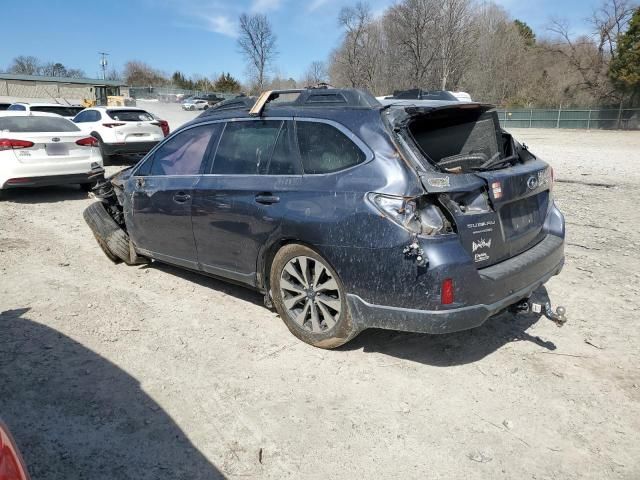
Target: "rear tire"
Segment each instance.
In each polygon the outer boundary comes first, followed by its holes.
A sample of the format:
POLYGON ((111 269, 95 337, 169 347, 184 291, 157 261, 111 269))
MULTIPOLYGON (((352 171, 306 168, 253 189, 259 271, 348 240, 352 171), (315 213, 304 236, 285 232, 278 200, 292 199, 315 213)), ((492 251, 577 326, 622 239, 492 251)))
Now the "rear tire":
POLYGON ((316 252, 305 246, 297 244, 289 244, 281 248, 275 256, 271 266, 270 277, 271 294, 275 308, 293 335, 306 343, 320 348, 329 349, 339 347, 355 337, 360 332, 352 320, 347 306, 345 289, 335 270, 316 252))
POLYGON ((80 187, 82 191, 89 192, 94 188, 96 184, 95 182, 90 182, 92 183, 86 183, 80 184, 80 187))

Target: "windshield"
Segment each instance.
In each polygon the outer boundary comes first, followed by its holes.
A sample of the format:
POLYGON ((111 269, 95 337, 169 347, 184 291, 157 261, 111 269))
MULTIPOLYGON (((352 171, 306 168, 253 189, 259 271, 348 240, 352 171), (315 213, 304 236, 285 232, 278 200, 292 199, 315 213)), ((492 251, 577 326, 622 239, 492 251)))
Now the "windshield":
POLYGON ((114 120, 127 122, 128 121, 134 122, 147 121, 153 121, 153 116, 147 112, 142 110, 107 110, 107 114, 114 120))
POLYGON ((44 132, 76 132, 81 130, 73 123, 63 117, 33 116, 17 116, 15 117, 0 117, 0 133, 5 132, 27 133, 44 132))
POLYGON ((38 112, 52 113, 67 117, 74 117, 78 113, 84 109, 83 107, 61 106, 31 106, 30 109, 31 111, 38 112))

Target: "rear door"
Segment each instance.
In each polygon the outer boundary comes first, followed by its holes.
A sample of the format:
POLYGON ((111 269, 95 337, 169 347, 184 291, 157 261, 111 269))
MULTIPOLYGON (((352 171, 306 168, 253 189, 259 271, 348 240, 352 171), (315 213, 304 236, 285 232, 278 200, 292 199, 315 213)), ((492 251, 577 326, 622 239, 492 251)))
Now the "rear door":
POLYGON ((196 188, 193 206, 193 225, 199 260, 204 271, 253 285, 255 284, 257 260, 261 250, 278 228, 284 215, 291 193, 300 187, 302 176, 298 157, 293 148, 293 119, 278 119, 252 120, 227 122, 213 160, 211 174, 203 176, 196 188))
POLYGON ((194 269, 198 267, 197 256, 192 226, 191 213, 194 189, 201 177, 203 161, 208 155, 212 145, 217 143, 221 127, 216 124, 194 126, 178 132, 157 148, 133 174, 134 188, 132 199, 132 211, 128 214, 127 223, 130 235, 136 246, 156 259, 194 269))

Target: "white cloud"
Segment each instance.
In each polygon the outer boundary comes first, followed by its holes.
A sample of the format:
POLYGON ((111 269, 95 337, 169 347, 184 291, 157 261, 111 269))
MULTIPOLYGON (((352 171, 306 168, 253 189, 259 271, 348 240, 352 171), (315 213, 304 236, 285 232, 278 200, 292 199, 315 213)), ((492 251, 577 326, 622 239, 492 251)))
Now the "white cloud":
POLYGON ((220 34, 235 38, 238 35, 235 22, 226 15, 211 15, 206 17, 206 23, 207 29, 220 34))
POLYGON ((265 13, 269 11, 273 11, 278 10, 281 6, 283 0, 254 0, 251 6, 250 11, 254 13, 265 13))
POLYGON ((307 10, 310 12, 314 11, 326 4, 331 0, 314 0, 308 5, 307 10))

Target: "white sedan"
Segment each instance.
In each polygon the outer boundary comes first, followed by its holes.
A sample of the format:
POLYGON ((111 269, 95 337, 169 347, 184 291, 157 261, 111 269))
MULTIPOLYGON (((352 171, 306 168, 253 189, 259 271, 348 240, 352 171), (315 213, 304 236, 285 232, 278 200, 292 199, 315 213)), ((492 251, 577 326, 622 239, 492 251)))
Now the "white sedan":
POLYGON ((0 114, 0 191, 18 187, 32 187, 69 184, 80 184, 85 190, 89 190, 104 172, 102 159, 96 139, 84 133, 72 122, 56 114, 35 112, 3 111, 0 114))

